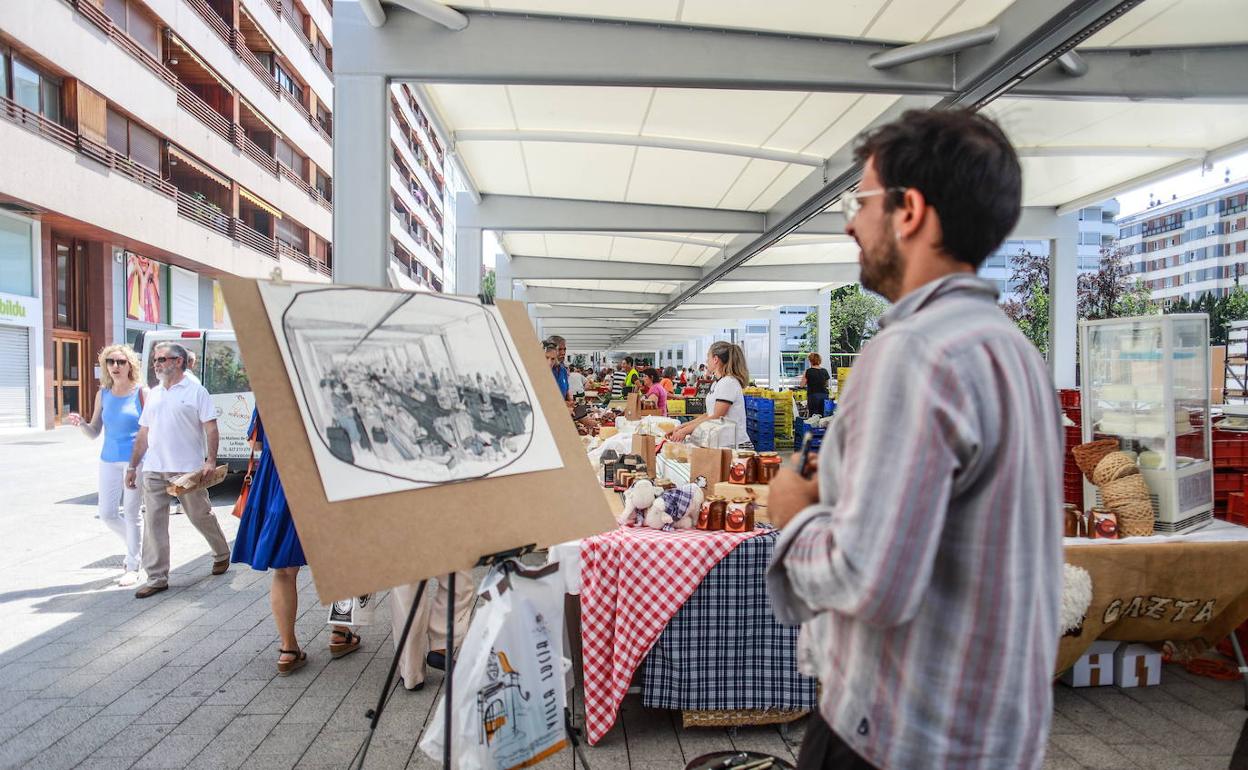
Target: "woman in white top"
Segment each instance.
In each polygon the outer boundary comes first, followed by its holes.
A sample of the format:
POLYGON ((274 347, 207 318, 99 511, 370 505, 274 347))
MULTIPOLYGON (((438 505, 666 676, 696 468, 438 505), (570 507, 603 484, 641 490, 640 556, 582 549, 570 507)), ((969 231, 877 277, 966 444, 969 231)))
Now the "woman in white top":
POLYGON ((738 345, 724 341, 718 341, 709 346, 706 364, 707 369, 714 380, 706 400, 706 413, 676 429, 669 434, 672 440, 682 440, 689 435, 702 423, 708 420, 724 418, 735 425, 736 435, 735 445, 738 449, 753 450, 753 445, 747 433, 744 388, 749 384, 749 375, 743 350, 738 345))

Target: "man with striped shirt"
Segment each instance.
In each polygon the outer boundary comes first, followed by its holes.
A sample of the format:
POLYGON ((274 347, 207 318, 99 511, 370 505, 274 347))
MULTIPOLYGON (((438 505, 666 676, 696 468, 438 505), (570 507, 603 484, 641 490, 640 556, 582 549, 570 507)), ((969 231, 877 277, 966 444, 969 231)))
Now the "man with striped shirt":
POLYGON ((616 369, 612 374, 611 381, 611 399, 616 400, 623 399, 626 395, 628 375, 633 366, 633 361, 631 357, 626 357, 623 361, 619 362, 616 369))
POLYGON ((1016 154, 999 128, 986 117, 963 111, 912 111, 867 136, 857 151, 865 170, 858 190, 843 197, 848 232, 860 245, 861 283, 894 303, 860 356, 818 459, 817 479, 807 480, 787 468, 772 481, 768 513, 783 532, 768 572, 768 588, 779 620, 802 625, 798 664, 822 682, 820 710, 806 730, 798 768, 1039 768, 1044 758, 1052 705, 1051 681, 1060 631, 1062 438, 1057 400, 1044 360, 997 307, 995 286, 974 272, 1015 226, 1020 212, 1021 173, 1016 154))

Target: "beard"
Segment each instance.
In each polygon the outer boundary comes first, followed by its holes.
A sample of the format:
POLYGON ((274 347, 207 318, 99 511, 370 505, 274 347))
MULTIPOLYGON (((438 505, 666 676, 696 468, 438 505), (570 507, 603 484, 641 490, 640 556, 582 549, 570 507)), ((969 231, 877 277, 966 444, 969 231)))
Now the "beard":
POLYGON ((872 248, 867 248, 861 241, 857 242, 862 252, 860 262, 860 282, 863 287, 886 298, 891 302, 895 300, 901 284, 903 272, 902 256, 895 240, 891 239, 885 232, 881 231, 878 235, 872 248))

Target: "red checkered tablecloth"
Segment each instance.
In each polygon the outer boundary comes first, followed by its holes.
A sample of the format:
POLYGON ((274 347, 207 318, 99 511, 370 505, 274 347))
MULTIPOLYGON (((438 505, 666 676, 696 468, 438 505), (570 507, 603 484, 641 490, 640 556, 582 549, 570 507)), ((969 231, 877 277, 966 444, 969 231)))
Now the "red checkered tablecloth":
POLYGON ((594 745, 610 730, 636 669, 672 617, 696 589, 708 572, 740 543, 769 530, 760 529, 746 533, 708 532, 696 530, 663 531, 647 528, 625 528, 581 541, 581 595, 584 680, 588 741, 594 745))

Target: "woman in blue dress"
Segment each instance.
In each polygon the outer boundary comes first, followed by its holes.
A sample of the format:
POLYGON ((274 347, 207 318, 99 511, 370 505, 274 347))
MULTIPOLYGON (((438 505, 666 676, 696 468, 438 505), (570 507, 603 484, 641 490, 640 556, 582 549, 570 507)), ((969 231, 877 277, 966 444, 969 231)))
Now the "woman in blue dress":
MULTIPOLYGON (((272 611, 281 642, 277 667, 278 674, 285 676, 307 664, 307 654, 300 647, 295 632, 295 622, 298 610, 297 576, 300 568, 307 563, 258 411, 253 411, 252 422, 248 432, 252 439, 252 452, 259 445, 261 449, 236 537, 232 559, 233 563, 244 563, 259 571, 274 570, 270 594, 272 611)), ((333 629, 329 647, 332 657, 338 658, 357 650, 362 639, 347 626, 335 625, 333 629)))

